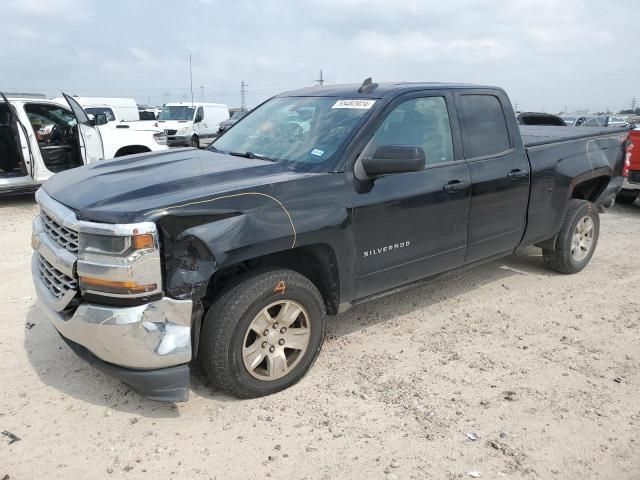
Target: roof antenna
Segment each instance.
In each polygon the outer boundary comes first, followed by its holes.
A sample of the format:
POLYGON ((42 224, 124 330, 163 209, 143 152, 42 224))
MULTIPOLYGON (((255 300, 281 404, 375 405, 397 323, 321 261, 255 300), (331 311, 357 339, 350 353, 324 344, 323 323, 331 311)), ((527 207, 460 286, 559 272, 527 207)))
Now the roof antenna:
POLYGON ((358 93, 362 93, 367 94, 369 93, 378 87, 378 83, 373 83, 371 77, 369 77, 364 80, 362 84, 358 90, 358 93))

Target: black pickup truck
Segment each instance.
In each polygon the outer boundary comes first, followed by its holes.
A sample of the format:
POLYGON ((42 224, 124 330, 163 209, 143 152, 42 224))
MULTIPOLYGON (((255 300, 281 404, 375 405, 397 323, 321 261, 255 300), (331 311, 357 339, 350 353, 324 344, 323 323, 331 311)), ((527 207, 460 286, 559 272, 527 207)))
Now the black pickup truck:
POLYGON ((310 369, 322 345, 326 315, 336 315, 353 304, 441 272, 511 254, 519 246, 541 246, 547 265, 560 272, 573 273, 585 268, 594 252, 599 235, 599 210, 614 197, 623 182, 626 130, 555 127, 519 127, 507 95, 499 88, 468 85, 425 83, 374 84, 368 78, 363 84, 309 88, 279 95, 263 103, 216 140, 208 150, 186 149, 129 156, 56 174, 36 194, 42 212, 33 221, 33 277, 40 302, 55 328, 76 353, 148 398, 169 401, 187 400, 190 363, 198 359, 217 388, 243 398, 272 394, 297 382, 310 369))

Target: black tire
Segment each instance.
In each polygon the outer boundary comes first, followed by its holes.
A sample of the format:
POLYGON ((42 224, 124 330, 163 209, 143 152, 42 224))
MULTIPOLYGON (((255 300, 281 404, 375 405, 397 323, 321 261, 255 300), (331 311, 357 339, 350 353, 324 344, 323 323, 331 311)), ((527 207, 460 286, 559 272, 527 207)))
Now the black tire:
POLYGON ((299 273, 289 270, 272 270, 253 275, 230 288, 215 301, 205 316, 199 348, 201 364, 212 383, 220 390, 241 398, 254 398, 272 394, 285 389, 298 382, 312 366, 322 346, 325 327, 325 306, 319 291, 311 281, 299 273), (278 300, 292 300, 303 306, 309 315, 310 333, 308 346, 298 363, 283 377, 268 381, 258 379, 251 375, 243 363, 242 350, 246 332, 255 316, 265 307, 278 300))
POLYGON ((191 139, 191 146, 194 148, 198 149, 200 148, 200 144, 199 139, 195 134, 191 139))
POLYGON ((616 199, 616 203, 626 205, 633 204, 638 197, 639 192, 635 190, 622 190, 617 194, 616 199))
POLYGON ((556 250, 551 250, 543 249, 543 256, 546 264, 552 269, 562 273, 576 273, 582 270, 588 264, 594 253, 596 248, 599 235, 599 216, 596 205, 586 200, 572 199, 570 201, 568 210, 562 227, 558 234, 556 241, 556 250), (577 225, 584 217, 589 217, 593 222, 594 227, 593 236, 593 240, 589 251, 584 259, 577 261, 571 253, 572 238, 577 225))

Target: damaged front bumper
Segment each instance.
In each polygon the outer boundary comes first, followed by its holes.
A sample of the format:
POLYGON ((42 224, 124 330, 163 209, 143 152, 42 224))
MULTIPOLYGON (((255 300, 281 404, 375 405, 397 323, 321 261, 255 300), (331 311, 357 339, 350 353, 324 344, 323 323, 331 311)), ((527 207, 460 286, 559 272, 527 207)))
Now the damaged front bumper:
POLYGON ((32 259, 32 272, 37 295, 42 308, 55 328, 78 355, 106 373, 119 379, 146 398, 163 401, 183 401, 188 398, 189 384, 189 363, 192 357, 191 334, 192 300, 176 300, 166 297, 141 305, 126 307, 120 307, 81 302, 75 310, 55 311, 56 299, 45 286, 39 276, 37 251, 32 259))

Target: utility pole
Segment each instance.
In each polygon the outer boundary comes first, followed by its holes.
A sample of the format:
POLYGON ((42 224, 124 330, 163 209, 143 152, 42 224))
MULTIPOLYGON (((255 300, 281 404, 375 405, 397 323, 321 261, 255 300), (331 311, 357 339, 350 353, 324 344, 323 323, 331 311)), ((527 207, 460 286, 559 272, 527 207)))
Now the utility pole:
POLYGON ((316 80, 315 81, 319 86, 323 86, 324 80, 323 76, 323 72, 321 69, 319 73, 319 78, 316 80))
POLYGON ((631 103, 631 109, 634 114, 635 112, 635 111, 637 103, 637 98, 635 97, 633 97, 631 103))
POLYGON ((243 81, 241 81, 241 88, 240 92, 241 102, 241 110, 245 110, 246 109, 246 105, 245 96, 247 92, 246 87, 248 87, 248 85, 243 81))
POLYGON ((204 104, 205 100, 205 96, 204 91, 205 87, 204 86, 200 86, 201 92, 201 100, 204 104))
POLYGON ((190 81, 191 101, 193 107, 194 100, 193 87, 192 68, 192 57, 190 53, 189 60, 189 65, 190 81))
POLYGON ((519 111, 519 103, 516 101, 514 105, 514 109, 516 113, 517 112, 519 111))

